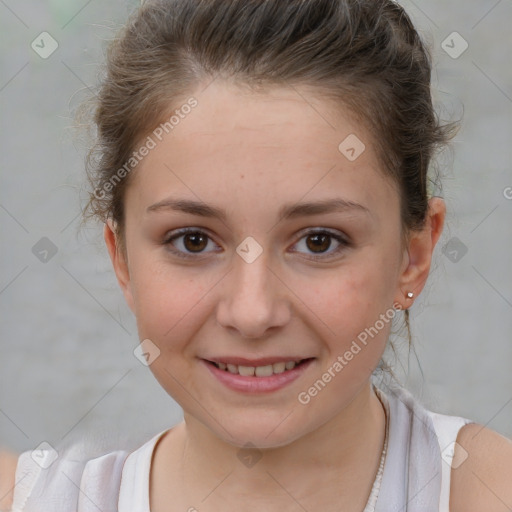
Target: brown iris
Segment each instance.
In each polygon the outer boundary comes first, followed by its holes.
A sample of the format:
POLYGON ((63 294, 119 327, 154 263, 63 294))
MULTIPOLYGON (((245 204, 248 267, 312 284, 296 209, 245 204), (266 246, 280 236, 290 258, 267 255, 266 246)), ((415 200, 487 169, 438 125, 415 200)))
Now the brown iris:
POLYGON ((194 233, 189 233, 183 236, 183 243, 187 250, 194 252, 200 252, 206 248, 207 244, 208 237, 201 233, 198 232, 194 233))
POLYGON ((326 234, 313 234, 308 236, 306 240, 306 244, 311 251, 316 252, 323 252, 329 248, 331 243, 330 240, 331 236, 326 234), (313 241, 313 244, 310 244, 310 241, 313 241))

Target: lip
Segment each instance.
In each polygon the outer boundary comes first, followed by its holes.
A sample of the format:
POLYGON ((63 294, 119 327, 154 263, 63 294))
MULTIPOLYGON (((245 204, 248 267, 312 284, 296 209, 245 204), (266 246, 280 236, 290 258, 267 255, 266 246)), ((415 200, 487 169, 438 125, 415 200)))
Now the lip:
MULTIPOLYGON (((273 392, 283 388, 299 378, 311 364, 315 358, 303 358, 307 359, 299 365, 292 369, 279 374, 275 374, 268 377, 244 376, 237 374, 233 374, 228 371, 222 370, 218 368, 211 362, 212 360, 201 359, 201 362, 216 379, 231 390, 252 394, 265 393, 273 392)), ((300 360, 300 358, 282 359, 284 358, 266 358, 249 360, 242 358, 227 357, 218 361, 233 364, 238 364, 250 366, 264 366, 267 361, 278 362, 300 360), (231 362, 233 361, 242 361, 241 363, 231 362), (263 365, 260 361, 264 361, 263 365)))

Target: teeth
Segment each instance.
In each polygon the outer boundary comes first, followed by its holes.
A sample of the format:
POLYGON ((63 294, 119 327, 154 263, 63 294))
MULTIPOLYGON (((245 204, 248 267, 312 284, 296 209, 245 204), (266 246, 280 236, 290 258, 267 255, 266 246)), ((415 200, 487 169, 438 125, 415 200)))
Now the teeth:
POLYGON ((273 365, 269 365, 265 366, 255 367, 255 375, 258 377, 267 377, 272 375, 273 373, 273 365))
POLYGON ((238 373, 243 376, 254 376, 255 372, 255 367, 242 366, 238 366, 238 373))
POLYGON ((291 360, 287 362, 280 362, 269 365, 255 367, 222 363, 223 362, 214 363, 219 369, 228 371, 233 374, 240 374, 241 376, 245 376, 268 377, 274 374, 279 374, 292 369, 299 363, 291 360))
POLYGON ((284 372, 286 367, 285 362, 281 362, 273 364, 273 373, 277 374, 282 373, 284 372))

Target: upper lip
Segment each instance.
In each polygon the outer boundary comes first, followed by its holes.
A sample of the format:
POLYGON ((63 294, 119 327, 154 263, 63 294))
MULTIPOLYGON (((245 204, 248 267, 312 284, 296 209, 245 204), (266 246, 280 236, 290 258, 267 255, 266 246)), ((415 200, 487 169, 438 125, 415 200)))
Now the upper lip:
POLYGON ((281 362, 287 362, 291 361, 298 362, 305 359, 311 359, 307 357, 288 356, 266 357, 251 359, 240 357, 226 356, 224 357, 218 357, 208 358, 204 360, 216 363, 221 363, 245 366, 256 367, 261 366, 265 366, 281 362))

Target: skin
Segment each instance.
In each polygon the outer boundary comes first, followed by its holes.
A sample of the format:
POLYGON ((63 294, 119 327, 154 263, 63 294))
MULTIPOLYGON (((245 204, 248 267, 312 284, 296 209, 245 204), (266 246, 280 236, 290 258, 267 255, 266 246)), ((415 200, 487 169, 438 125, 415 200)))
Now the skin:
POLYGON ((18 454, 0 447, 0 511, 9 510, 11 506, 14 495, 13 491, 15 486, 15 472, 18 458, 18 454))
MULTIPOLYGON (((399 197, 394 183, 382 173, 369 133, 345 111, 305 88, 277 89, 262 94, 250 93, 218 80, 205 89, 193 92, 200 104, 138 166, 126 193, 126 254, 110 221, 104 228, 105 241, 127 303, 136 316, 140 339, 150 339, 161 353, 149 367, 162 386, 183 407, 185 420, 167 432, 155 448, 150 479, 151 510, 158 512, 173 510, 227 511, 236 510, 339 510, 340 499, 346 512, 363 510, 376 474, 384 439, 385 414, 370 385, 369 378, 382 355, 389 333, 389 323, 306 406, 296 399, 348 349, 354 339, 395 304, 404 309, 412 304, 405 292, 420 293, 428 276, 433 251, 442 230, 446 209, 441 198, 431 198, 424 228, 411 233, 403 244, 399 211, 399 197), (199 358, 224 354, 252 357, 285 355, 316 358, 303 375, 284 389, 262 396, 248 396, 225 388, 206 371, 199 358), (369 211, 352 210, 281 221, 276 214, 283 204, 320 200, 337 196, 364 206, 369 211), (186 261, 173 255, 163 241, 171 231, 188 226, 203 229, 210 237, 205 255, 186 261), (324 227, 346 234, 352 243, 331 258, 318 263, 309 259, 316 245, 308 246, 303 231, 324 227), (226 210, 225 221, 170 211, 147 212, 148 207, 169 197, 199 200, 226 210), (367 147, 353 163, 338 151, 338 144, 353 132, 367 147), (235 250, 248 235, 256 239, 264 252, 251 263, 245 262, 235 250), (238 459, 248 441, 259 448, 259 461, 249 468, 238 459)), ((462 446, 470 456, 458 469, 452 469, 450 508, 451 512, 503 512, 511 507, 512 441, 480 425, 470 424, 460 429, 455 459, 462 446)), ((8 507, 12 499, 16 456, 0 451, 1 506, 8 507)), ((183 237, 173 242, 184 251, 183 237)), ((333 238, 329 253, 339 246, 333 238)))
MULTIPOLYGON (((413 303, 405 294, 411 290, 417 298, 427 279, 433 251, 444 226, 445 206, 441 198, 431 198, 424 228, 403 238, 399 197, 395 183, 382 172, 369 132, 339 105, 335 105, 306 87, 280 88, 258 93, 218 80, 194 93, 199 105, 142 160, 125 195, 125 253, 121 248, 112 223, 105 225, 105 239, 122 291, 137 320, 140 340, 149 339, 161 352, 149 367, 161 385, 184 409, 184 420, 165 435, 155 449, 150 484, 151 510, 164 512, 171 502, 176 510, 280 510, 337 510, 341 496, 346 510, 363 510, 376 474, 384 439, 385 414, 368 380, 384 350, 391 326, 388 322, 321 392, 304 405, 297 398, 346 352, 355 338, 394 306, 404 309, 413 303), (225 355, 253 358, 268 356, 313 357, 313 362, 300 377, 280 391, 252 396, 228 389, 211 375, 202 361, 225 355), (364 207, 281 220, 277 214, 282 205, 341 198, 364 207), (167 209, 148 211, 149 207, 169 198, 195 200, 225 210, 225 220, 215 219, 167 209), (306 245, 308 231, 325 227, 348 238, 349 244, 336 252, 338 243, 332 238, 323 260, 313 261, 315 245, 306 245), (199 229, 207 236, 198 254, 183 236, 171 243, 168 237, 184 226, 199 229), (350 134, 355 134, 367 147, 355 161, 349 161, 337 147, 350 134), (249 264, 235 250, 247 236, 252 236, 264 252, 249 264), (237 458, 248 442, 259 448, 260 460, 249 469, 237 458), (178 258, 170 249, 191 254, 191 259, 178 258)), ((457 485, 467 485, 466 473, 460 472, 457 485)))
MULTIPOLYGON (((200 105, 141 162, 126 193, 125 254, 118 250, 112 224, 105 229, 105 237, 124 296, 137 319, 140 340, 149 339, 160 349, 160 355, 149 367, 162 386, 184 409, 184 421, 162 440, 156 451, 153 504, 164 503, 164 496, 183 496, 183 504, 191 506, 230 474, 205 504, 213 510, 228 497, 234 508, 248 500, 269 510, 281 510, 294 504, 269 473, 303 505, 332 507, 336 496, 345 496, 347 506, 363 508, 376 473, 384 437, 385 415, 368 381, 385 348, 391 323, 387 324, 307 406, 299 403, 296 397, 322 375, 362 332, 396 304, 405 309, 413 302, 405 297, 407 290, 419 294, 427 277, 433 249, 441 232, 445 211, 442 199, 432 199, 425 229, 412 235, 407 246, 402 244, 399 198, 395 184, 383 174, 369 135, 346 111, 323 100, 306 90, 278 89, 257 94, 217 80, 204 91, 195 93, 200 105), (199 359, 231 354, 250 358, 285 355, 316 358, 308 369, 293 383, 275 393, 249 396, 226 388, 211 376, 199 359), (205 229, 213 240, 195 260, 184 260, 172 254, 163 242, 170 233, 187 226, 205 229), (278 221, 278 210, 283 204, 341 198, 365 208, 278 221), (169 210, 147 212, 148 207, 170 197, 202 201, 226 210, 225 221, 169 210), (348 237, 351 244, 332 256, 338 245, 334 239, 322 262, 311 261, 315 248, 309 249, 303 231, 326 227, 348 237), (337 148, 352 132, 367 146, 364 152, 352 163, 337 148), (249 442, 265 451, 262 459, 248 471, 237 458, 238 450, 249 442), (234 250, 249 235, 264 249, 253 263, 247 263, 234 250), (157 469, 166 467, 165 473, 158 476, 157 469)), ((183 238, 174 241, 174 248, 187 252, 183 238)))

